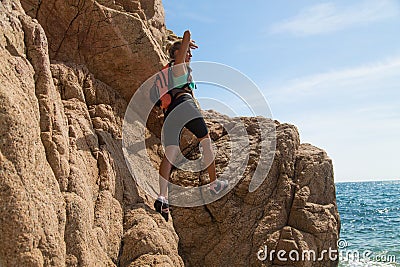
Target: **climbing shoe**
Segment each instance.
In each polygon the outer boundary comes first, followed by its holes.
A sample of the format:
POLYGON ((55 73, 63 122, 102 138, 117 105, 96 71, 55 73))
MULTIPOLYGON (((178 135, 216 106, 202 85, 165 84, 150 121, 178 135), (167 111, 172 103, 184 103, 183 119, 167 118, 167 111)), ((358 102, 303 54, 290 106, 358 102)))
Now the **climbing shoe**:
POLYGON ((156 211, 162 215, 167 222, 168 222, 169 216, 169 205, 167 200, 163 197, 158 197, 154 203, 154 207, 156 211))

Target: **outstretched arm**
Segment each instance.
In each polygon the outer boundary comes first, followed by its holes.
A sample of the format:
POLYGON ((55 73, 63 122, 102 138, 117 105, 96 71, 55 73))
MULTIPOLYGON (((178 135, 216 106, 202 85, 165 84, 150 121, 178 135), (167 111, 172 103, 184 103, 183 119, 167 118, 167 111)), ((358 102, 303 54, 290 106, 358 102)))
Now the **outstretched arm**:
POLYGON ((191 39, 191 34, 189 30, 186 30, 184 33, 181 46, 179 50, 178 49, 177 54, 175 58, 175 64, 185 63, 186 56, 189 49, 194 49, 199 47, 194 43, 196 42, 191 39))

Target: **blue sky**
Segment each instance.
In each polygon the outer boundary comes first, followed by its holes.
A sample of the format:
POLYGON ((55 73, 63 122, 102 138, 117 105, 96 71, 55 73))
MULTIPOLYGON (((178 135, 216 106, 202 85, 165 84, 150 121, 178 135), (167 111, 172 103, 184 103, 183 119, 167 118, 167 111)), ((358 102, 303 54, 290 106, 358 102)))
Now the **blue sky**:
MULTIPOLYGON (((351 181, 400 179, 400 0, 315 1, 311 0, 273 1, 258 0, 250 1, 205 0, 199 1, 190 1, 165 0, 166 26, 180 36, 187 28, 200 47, 193 52, 193 60, 210 61, 226 64, 239 70, 255 82, 269 103, 274 119, 297 125, 302 143, 310 143, 324 149, 333 160, 336 181, 351 181)), ((211 108, 232 115, 224 110, 219 110, 201 98, 211 97, 234 104, 236 115, 253 115, 238 99, 215 87, 200 86, 195 93, 204 109, 211 108)))

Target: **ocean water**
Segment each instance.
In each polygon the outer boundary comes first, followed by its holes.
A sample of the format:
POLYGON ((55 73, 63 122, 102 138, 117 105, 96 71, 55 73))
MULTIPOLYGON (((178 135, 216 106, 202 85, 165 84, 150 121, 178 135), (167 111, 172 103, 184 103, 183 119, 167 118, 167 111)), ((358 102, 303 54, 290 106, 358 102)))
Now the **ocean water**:
POLYGON ((398 181, 366 182, 348 183, 336 183, 337 202, 341 220, 341 228, 340 239, 338 243, 339 248, 340 267, 357 266, 367 267, 382 266, 400 266, 400 180, 398 181))

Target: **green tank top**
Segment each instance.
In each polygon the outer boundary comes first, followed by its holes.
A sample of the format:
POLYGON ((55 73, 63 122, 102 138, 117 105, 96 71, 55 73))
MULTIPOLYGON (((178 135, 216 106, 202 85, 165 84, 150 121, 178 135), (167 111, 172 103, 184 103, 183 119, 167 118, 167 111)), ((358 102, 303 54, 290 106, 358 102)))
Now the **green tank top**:
POLYGON ((192 81, 188 82, 190 73, 192 71, 188 71, 187 73, 177 77, 174 76, 172 72, 171 74, 173 83, 173 88, 183 88, 187 83, 188 85, 188 87, 192 90, 196 88, 196 87, 195 83, 191 80, 192 81))

